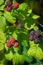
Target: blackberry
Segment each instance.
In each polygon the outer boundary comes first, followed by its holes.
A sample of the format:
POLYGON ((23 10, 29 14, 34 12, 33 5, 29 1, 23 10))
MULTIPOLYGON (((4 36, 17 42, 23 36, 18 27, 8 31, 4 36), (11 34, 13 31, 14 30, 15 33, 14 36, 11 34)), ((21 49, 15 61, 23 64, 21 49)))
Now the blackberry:
POLYGON ((34 43, 38 44, 39 40, 37 38, 36 40, 35 38, 34 43))
POLYGON ((35 34, 33 33, 36 31, 31 31, 30 34, 30 36, 35 34))
POLYGON ((10 2, 9 0, 7 3, 7 7, 8 5, 10 7, 12 4, 11 0, 10 2))
POLYGON ((35 31, 35 35, 38 37, 40 35, 41 31, 40 30, 36 30, 38 31, 35 31))

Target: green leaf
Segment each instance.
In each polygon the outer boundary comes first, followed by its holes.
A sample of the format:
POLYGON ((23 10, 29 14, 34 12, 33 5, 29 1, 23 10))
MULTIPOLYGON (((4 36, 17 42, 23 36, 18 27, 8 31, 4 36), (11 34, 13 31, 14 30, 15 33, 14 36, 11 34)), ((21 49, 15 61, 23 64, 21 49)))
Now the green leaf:
POLYGON ((22 11, 20 10, 25 11, 28 7, 27 3, 22 3, 21 5, 20 3, 18 10, 19 10, 22 11))
POLYGON ((4 31, 5 30, 6 22, 5 17, 1 16, 0 17, 0 29, 4 31))
POLYGON ((24 55, 20 55, 19 58, 20 58, 19 61, 22 65, 23 64, 25 60, 24 57, 24 55))
POLYGON ((38 26, 34 26, 33 30, 34 29, 36 31, 39 29, 38 26))
POLYGON ((35 41, 29 41, 30 47, 38 47, 39 45, 38 43, 37 45, 33 42, 35 41))
POLYGON ((4 10, 5 5, 1 5, 3 6, 0 6, 0 10, 4 10))
POLYGON ((14 52, 17 52, 21 49, 19 47, 15 48, 14 46, 13 48, 14 52))
POLYGON ((9 23, 13 23, 12 24, 16 22, 16 18, 14 17, 12 17, 11 13, 7 11, 5 11, 4 15, 6 19, 9 23))
POLYGON ((43 50, 43 39, 41 39, 39 43, 39 47, 43 50))
POLYGON ((4 2, 4 0, 0 0, 0 4, 1 6, 4 2))
POLYGON ((4 43, 0 43, 0 51, 4 49, 4 43))
POLYGON ((42 49, 39 47, 36 49, 36 56, 35 54, 36 58, 37 58, 41 60, 42 59, 43 59, 42 49))
POLYGON ((13 65, 15 65, 19 63, 23 64, 24 62, 24 56, 17 53, 15 53, 13 57, 13 65))
POLYGON ((0 65, 4 65, 2 62, 0 65))
POLYGON ((6 38, 5 33, 2 33, 4 32, 0 30, 0 42, 5 43, 6 42, 6 38))
MULTIPOLYGON (((3 58, 0 62, 0 65, 5 65, 4 60, 5 62, 4 55, 3 58)), ((2 57, 2 56, 1 55, 1 57, 2 57)))
POLYGON ((20 43, 24 46, 22 47, 27 47, 28 46, 27 41, 28 40, 24 40, 20 43))
POLYGON ((42 50, 39 46, 39 45, 34 44, 34 42, 31 43, 30 41, 30 47, 27 53, 29 55, 27 56, 32 56, 40 60, 43 58, 43 54, 42 50), (32 44, 32 45, 31 46, 31 44, 32 44))
POLYGON ((17 40, 21 43, 24 39, 27 43, 28 39, 28 35, 29 37, 28 32, 26 34, 24 31, 24 34, 22 30, 19 34, 18 32, 18 39, 17 40))
POLYGON ((28 9, 28 12, 27 13, 31 14, 32 13, 32 9, 28 9))
POLYGON ((17 1, 15 0, 13 0, 13 3, 17 1))
POLYGON ((5 58, 8 60, 12 60, 13 56, 13 54, 11 50, 8 54, 5 54, 5 58))
POLYGON ((5 48, 7 52, 9 49, 5 43, 5 48))
POLYGON ((29 63, 32 62, 33 58, 31 56, 27 56, 27 52, 28 48, 27 49, 28 45, 26 40, 23 40, 22 43, 23 49, 23 53, 25 61, 29 63))
POLYGON ((32 63, 28 65, 41 65, 41 64, 37 62, 33 64, 32 63))
POLYGON ((29 63, 31 63, 33 60, 34 59, 30 56, 24 55, 25 61, 29 63))
POLYGON ((19 14, 16 10, 12 10, 11 14, 13 14, 11 15, 17 18, 19 15, 19 14))
POLYGON ((17 41, 17 33, 14 31, 12 34, 12 35, 17 41))
POLYGON ((24 27, 28 30, 30 30, 34 28, 35 24, 35 20, 34 20, 30 17, 31 18, 27 18, 25 21, 25 23, 24 27))
POLYGON ((0 16, 3 15, 2 11, 1 13, 0 11, 0 16))
POLYGON ((41 16, 35 15, 33 15, 32 17, 33 19, 37 19, 41 16))
POLYGON ((28 47, 27 49, 28 45, 27 40, 23 40, 21 43, 23 47, 23 51, 22 52, 24 55, 28 53, 27 52, 28 47))

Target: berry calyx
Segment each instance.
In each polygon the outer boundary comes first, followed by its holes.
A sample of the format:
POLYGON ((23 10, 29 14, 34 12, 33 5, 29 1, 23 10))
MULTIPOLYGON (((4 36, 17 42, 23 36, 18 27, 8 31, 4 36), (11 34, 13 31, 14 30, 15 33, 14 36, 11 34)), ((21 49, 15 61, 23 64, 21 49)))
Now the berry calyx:
POLYGON ((10 12, 11 11, 11 7, 7 6, 6 9, 6 10, 10 12))
POLYGON ((17 2, 15 2, 13 6, 14 6, 15 9, 19 8, 19 3, 17 2))
POLYGON ((16 41, 14 44, 14 47, 18 47, 19 45, 18 41, 17 43, 16 41))

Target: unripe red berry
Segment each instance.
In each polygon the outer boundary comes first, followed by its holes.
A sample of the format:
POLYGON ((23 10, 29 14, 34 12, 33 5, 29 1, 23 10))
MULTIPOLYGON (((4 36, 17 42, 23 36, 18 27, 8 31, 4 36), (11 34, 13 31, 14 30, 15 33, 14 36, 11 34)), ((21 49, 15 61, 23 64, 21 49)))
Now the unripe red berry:
POLYGON ((13 6, 14 6, 15 10, 16 9, 19 7, 19 3, 17 2, 15 2, 13 6))
POLYGON ((9 41, 12 43, 16 42, 15 41, 15 40, 12 36, 12 39, 11 37, 9 41))
POLYGON ((10 42, 7 42, 6 46, 7 44, 7 47, 11 48, 10 47, 12 46, 10 42))
POLYGON ((17 43, 16 41, 14 44, 14 47, 18 47, 19 45, 18 41, 17 43))
POLYGON ((35 40, 34 39, 33 35, 32 37, 31 35, 29 39, 31 40, 29 41, 31 41, 35 40))
POLYGON ((7 6, 6 9, 6 10, 10 12, 11 11, 11 7, 7 6))

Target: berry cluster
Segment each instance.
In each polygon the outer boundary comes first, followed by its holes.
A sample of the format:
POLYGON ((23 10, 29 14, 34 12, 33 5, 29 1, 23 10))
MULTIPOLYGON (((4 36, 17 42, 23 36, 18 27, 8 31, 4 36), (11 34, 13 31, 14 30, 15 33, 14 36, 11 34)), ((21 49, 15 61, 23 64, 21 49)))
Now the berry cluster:
POLYGON ((6 44, 8 48, 9 46, 9 48, 13 46, 16 47, 20 46, 19 45, 18 41, 16 41, 13 37, 11 38, 10 39, 7 43, 8 44, 6 44))
POLYGON ((36 45, 39 41, 39 39, 41 31, 40 30, 34 31, 33 29, 30 33, 30 38, 29 38, 32 42, 34 39, 34 43, 36 43, 36 45))
MULTIPOLYGON (((12 1, 9 0, 7 3, 6 10, 10 12, 11 10, 12 5, 12 1)), ((19 7, 19 3, 17 2, 15 2, 13 6, 15 10, 16 9, 19 7)))
POLYGON ((7 3, 6 10, 10 12, 11 10, 12 2, 9 0, 7 3))

